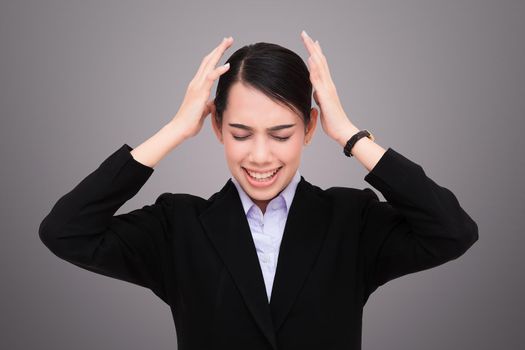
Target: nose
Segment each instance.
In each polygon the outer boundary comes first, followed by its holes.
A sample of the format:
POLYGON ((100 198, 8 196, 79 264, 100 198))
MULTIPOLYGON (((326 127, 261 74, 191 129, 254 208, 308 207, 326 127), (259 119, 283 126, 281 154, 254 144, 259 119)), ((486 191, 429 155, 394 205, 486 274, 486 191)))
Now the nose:
POLYGON ((272 154, 270 142, 264 137, 258 137, 260 138, 255 138, 255 142, 253 143, 253 147, 250 152, 249 160, 253 163, 262 166, 265 164, 270 164, 272 159, 272 154))

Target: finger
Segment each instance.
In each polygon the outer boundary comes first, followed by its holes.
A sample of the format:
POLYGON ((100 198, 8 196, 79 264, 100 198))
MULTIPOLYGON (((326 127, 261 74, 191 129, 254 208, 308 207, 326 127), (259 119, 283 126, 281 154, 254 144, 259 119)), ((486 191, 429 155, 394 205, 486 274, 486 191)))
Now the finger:
POLYGON ((322 52, 318 41, 314 42, 312 38, 303 30, 301 34, 304 42, 311 55, 315 55, 316 54, 323 57, 322 52))
POLYGON ((318 40, 316 40, 314 44, 315 44, 317 51, 322 62, 323 69, 329 74, 329 69, 327 60, 325 56, 322 51, 320 44, 318 40))
POLYGON ((205 66, 211 55, 215 50, 216 52, 217 47, 216 47, 211 51, 208 54, 202 58, 201 63, 197 71, 196 75, 200 75, 204 69, 205 66))
POLYGON ((323 50, 321 49, 321 45, 319 42, 319 40, 316 40, 315 42, 319 50, 321 57, 322 62, 323 60, 323 68, 328 76, 330 76, 330 68, 328 65, 328 61, 323 53, 323 50))
POLYGON ((318 55, 313 55, 308 58, 307 62, 309 67, 310 75, 310 79, 315 88, 317 84, 329 79, 329 73, 325 61, 321 59, 318 55))
POLYGON ((326 66, 327 70, 328 68, 328 64, 325 56, 320 45, 320 43, 317 39, 315 43, 318 50, 320 56, 322 60, 326 66))
POLYGON ((314 54, 311 55, 311 59, 313 62, 323 75, 330 75, 330 71, 329 69, 327 60, 325 56, 322 51, 319 41, 317 40, 314 42, 310 37, 310 39, 314 53, 314 54))
POLYGON ((225 43, 226 42, 230 40, 229 37, 224 37, 222 41, 206 56, 205 56, 204 60, 203 60, 205 64, 203 65, 207 66, 206 65, 215 54, 225 43))
POLYGON ((323 74, 329 71, 326 67, 327 62, 320 48, 320 45, 318 41, 314 42, 312 38, 308 36, 308 34, 304 30, 301 34, 304 43, 308 50, 309 50, 310 56, 308 59, 310 66, 310 71, 314 70, 318 70, 319 74, 323 74))
MULTIPOLYGON (((209 65, 210 60, 213 58, 217 51, 221 49, 221 47, 225 47, 226 48, 230 46, 225 46, 226 43, 229 43, 231 46, 231 42, 233 42, 233 38, 230 37, 228 38, 225 37, 218 46, 217 46, 207 55, 202 59, 201 64, 196 74, 197 76, 201 76, 208 67, 209 65)), ((221 51, 224 52, 225 49, 221 51)), ((215 63, 213 66, 217 65, 215 63)))
POLYGON ((230 67, 230 63, 225 63, 227 64, 218 67, 212 71, 207 74, 206 77, 209 89, 211 86, 218 77, 226 72, 230 67))
POLYGON ((207 79, 208 74, 209 74, 211 69, 214 69, 217 62, 220 57, 226 48, 230 46, 234 38, 228 37, 230 38, 224 38, 222 42, 204 58, 202 64, 197 73, 195 79, 200 83, 207 79), (219 56, 214 60, 214 56, 220 51, 221 52, 219 56))
POLYGON ((318 40, 317 41, 316 39, 315 44, 317 48, 319 53, 322 54, 322 50, 320 44, 318 40))
POLYGON ((313 56, 315 56, 324 64, 326 64, 326 60, 324 55, 322 51, 318 40, 317 39, 314 43, 313 39, 309 39, 312 41, 312 45, 315 53, 313 56))
POLYGON ((215 68, 215 67, 225 51, 225 50, 231 46, 233 42, 233 38, 231 36, 227 38, 226 38, 211 52, 209 58, 205 64, 205 66, 204 70, 207 71, 215 68))
POLYGON ((310 55, 314 54, 316 51, 312 40, 307 33, 303 30, 301 33, 301 36, 303 40, 303 42, 309 52, 310 55))

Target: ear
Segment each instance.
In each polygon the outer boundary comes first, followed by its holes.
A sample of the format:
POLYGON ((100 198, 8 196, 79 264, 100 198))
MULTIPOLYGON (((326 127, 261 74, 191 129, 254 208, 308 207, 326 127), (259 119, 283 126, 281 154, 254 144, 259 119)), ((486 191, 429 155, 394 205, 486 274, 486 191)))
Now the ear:
POLYGON ((210 100, 212 101, 208 101, 208 106, 210 110, 211 115, 212 127, 215 134, 219 142, 223 143, 222 136, 222 130, 221 126, 218 125, 217 118, 217 114, 214 102, 214 100, 210 100))
POLYGON ((312 138, 313 138, 314 133, 317 123, 318 111, 315 107, 311 109, 310 114, 310 121, 306 128, 307 130, 305 136, 305 144, 309 144, 310 143, 312 138))

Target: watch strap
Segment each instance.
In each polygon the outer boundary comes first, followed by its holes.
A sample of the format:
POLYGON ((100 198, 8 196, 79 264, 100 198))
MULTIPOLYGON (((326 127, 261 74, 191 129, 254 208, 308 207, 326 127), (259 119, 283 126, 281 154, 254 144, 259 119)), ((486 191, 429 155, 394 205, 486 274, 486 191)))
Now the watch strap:
POLYGON ((352 149, 356 142, 363 137, 367 137, 373 141, 375 139, 372 133, 365 129, 359 131, 350 138, 347 142, 344 147, 343 152, 347 157, 351 157, 353 156, 351 152, 352 149))

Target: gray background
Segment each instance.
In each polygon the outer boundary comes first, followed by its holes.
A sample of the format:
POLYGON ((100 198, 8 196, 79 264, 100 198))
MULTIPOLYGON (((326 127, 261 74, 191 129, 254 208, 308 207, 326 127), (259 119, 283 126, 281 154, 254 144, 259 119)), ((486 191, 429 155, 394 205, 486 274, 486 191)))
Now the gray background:
MULTIPOLYGON (((363 323, 363 349, 517 349, 524 340, 523 263, 524 166, 523 143, 525 104, 525 6, 523 1, 410 0, 400 1, 237 1, 12 1, 0 4, 1 159, 2 163, 1 260, 0 348, 5 349, 175 349, 176 335, 169 308, 148 289, 86 271, 55 257, 38 239, 37 227, 59 197, 71 189, 123 143, 137 147, 173 117, 201 60, 224 36, 233 35, 235 42, 219 63, 243 45, 260 41, 275 42, 296 51, 306 62, 307 54, 299 36, 302 28, 321 43, 347 114, 358 127, 372 130, 383 147, 391 147, 422 166, 431 178, 454 192, 465 209, 479 224, 480 240, 464 256, 439 267, 393 280, 376 291, 367 302, 363 323)), ((221 145, 215 140, 208 118, 200 134, 184 143, 162 160, 143 189, 117 212, 122 213, 154 201, 164 191, 192 193, 207 198, 225 183, 230 175, 221 145)), ((332 186, 365 187, 365 168, 354 159, 347 159, 336 142, 326 137, 319 123, 312 144, 306 148, 300 170, 307 180, 323 188, 332 186)))

